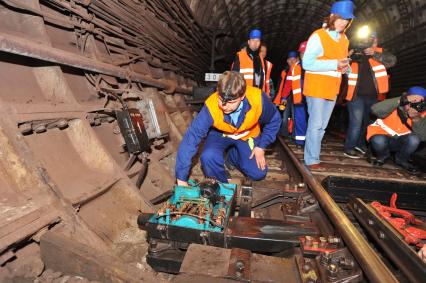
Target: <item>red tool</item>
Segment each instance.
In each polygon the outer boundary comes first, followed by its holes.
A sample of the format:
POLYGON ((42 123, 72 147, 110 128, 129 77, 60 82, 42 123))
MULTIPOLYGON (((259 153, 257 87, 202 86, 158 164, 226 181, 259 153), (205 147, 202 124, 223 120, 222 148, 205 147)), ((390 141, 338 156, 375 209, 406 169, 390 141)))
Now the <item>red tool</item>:
POLYGON ((409 244, 413 244, 420 248, 423 247, 422 240, 426 240, 426 230, 411 225, 421 226, 425 224, 409 212, 396 207, 397 194, 393 192, 390 202, 390 206, 381 205, 379 202, 375 201, 370 204, 376 210, 378 214, 394 227, 404 238, 405 241, 409 244))

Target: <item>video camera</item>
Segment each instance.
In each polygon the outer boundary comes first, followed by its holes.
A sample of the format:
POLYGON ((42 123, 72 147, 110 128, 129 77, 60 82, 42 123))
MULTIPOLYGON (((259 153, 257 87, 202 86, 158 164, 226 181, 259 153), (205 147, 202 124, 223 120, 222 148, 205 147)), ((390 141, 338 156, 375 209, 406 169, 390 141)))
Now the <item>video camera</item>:
POLYGON ((409 101, 407 97, 408 95, 405 93, 404 93, 401 98, 400 103, 401 106, 409 105, 411 109, 412 108, 414 109, 418 112, 421 113, 425 111, 426 111, 426 100, 421 101, 413 103, 409 101))
POLYGON ((410 107, 416 110, 417 110, 417 112, 421 113, 425 111, 426 111, 426 101, 424 100, 419 102, 414 103, 410 103, 410 107))
POLYGON ((353 53, 352 54, 350 57, 352 60, 357 62, 361 61, 362 56, 364 56, 364 50, 370 47, 372 47, 374 39, 375 38, 370 37, 369 38, 361 39, 357 39, 352 46, 353 53))
POLYGON ((355 61, 359 62, 364 55, 364 50, 373 46, 374 41, 377 37, 377 36, 376 32, 370 30, 370 28, 366 25, 358 29, 356 36, 356 37, 351 40, 351 49, 353 49, 353 54, 352 52, 351 58, 354 62, 355 61))

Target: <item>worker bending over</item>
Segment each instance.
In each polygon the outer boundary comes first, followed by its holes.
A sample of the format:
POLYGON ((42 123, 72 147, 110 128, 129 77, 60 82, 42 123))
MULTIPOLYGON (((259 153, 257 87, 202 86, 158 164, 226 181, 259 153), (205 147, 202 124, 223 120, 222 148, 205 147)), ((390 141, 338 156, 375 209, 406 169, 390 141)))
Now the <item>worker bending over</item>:
POLYGON ((262 35, 260 30, 254 28, 249 34, 249 38, 247 42, 247 47, 241 49, 237 54, 232 65, 231 70, 241 73, 246 82, 248 86, 253 86, 261 89, 266 92, 266 79, 265 64, 263 58, 259 55, 259 50, 261 43, 261 39, 262 35))
POLYGON ((426 90, 422 87, 413 87, 408 90, 408 94, 404 94, 402 97, 398 97, 380 102, 372 106, 372 112, 379 118, 367 128, 367 140, 369 140, 372 150, 376 157, 372 164, 380 167, 391 156, 391 152, 395 152, 395 164, 403 168, 411 174, 416 175, 421 172, 415 166, 409 162, 411 156, 417 149, 421 141, 426 141, 426 90))
POLYGON ((231 165, 237 167, 244 175, 253 180, 261 180, 266 176, 267 170, 264 151, 267 146, 275 141, 281 120, 279 113, 266 94, 258 88, 247 86, 242 74, 235 72, 227 71, 219 79, 216 92, 209 97, 185 134, 178 150, 176 164, 176 176, 178 185, 186 186, 192 163, 192 159, 195 154, 202 139, 206 137, 201 157, 201 165, 206 177, 214 178, 222 182, 228 182, 224 167, 225 159, 225 152, 227 152, 227 161, 231 165))

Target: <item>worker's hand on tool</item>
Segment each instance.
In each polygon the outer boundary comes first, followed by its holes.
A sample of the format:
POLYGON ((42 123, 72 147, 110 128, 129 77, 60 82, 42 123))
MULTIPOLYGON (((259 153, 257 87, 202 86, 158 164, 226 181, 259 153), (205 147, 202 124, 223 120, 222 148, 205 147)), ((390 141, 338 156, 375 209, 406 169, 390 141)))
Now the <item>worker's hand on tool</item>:
POLYGON ((254 149, 252 151, 250 158, 251 160, 254 156, 256 160, 257 167, 262 170, 265 170, 266 166, 266 162, 265 158, 264 149, 263 149, 259 147, 254 147, 254 149))
POLYGON ((426 263, 426 245, 425 245, 419 250, 418 254, 419 256, 423 261, 424 262, 426 263))
POLYGON ((188 187, 189 186, 188 182, 177 179, 177 185, 180 186, 184 186, 188 187))
POLYGON ((363 51, 365 55, 369 55, 370 56, 374 55, 375 52, 373 47, 369 47, 369 48, 364 49, 364 51, 363 51))
POLYGON ((338 64, 338 69, 342 69, 348 66, 349 64, 349 60, 350 62, 349 58, 342 58, 344 59, 339 59, 337 60, 338 64))

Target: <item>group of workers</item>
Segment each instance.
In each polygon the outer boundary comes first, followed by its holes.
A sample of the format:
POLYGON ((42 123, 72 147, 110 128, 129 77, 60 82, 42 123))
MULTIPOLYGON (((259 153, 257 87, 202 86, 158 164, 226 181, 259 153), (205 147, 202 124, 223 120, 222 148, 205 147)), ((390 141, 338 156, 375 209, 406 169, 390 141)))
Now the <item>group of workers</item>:
POLYGON ((206 100, 205 104, 187 131, 178 150, 176 166, 177 184, 186 185, 194 156, 201 141, 206 138, 201 157, 201 164, 205 175, 226 183, 228 179, 226 167, 236 167, 253 180, 259 180, 265 177, 267 169, 264 150, 275 141, 278 132, 287 136, 290 130, 297 145, 304 148, 304 163, 311 170, 324 170, 320 160, 321 143, 339 94, 344 96, 349 114, 349 123, 344 148, 344 155, 350 158, 360 158, 369 152, 371 162, 376 166, 382 166, 394 151, 394 163, 413 174, 418 174, 419 170, 410 162, 411 156, 417 149, 421 141, 426 141, 426 110, 420 107, 426 98, 426 89, 419 86, 413 87, 400 97, 384 100, 384 95, 389 91, 389 77, 386 69, 394 65, 396 60, 394 56, 385 52, 378 46, 376 33, 371 35, 371 44, 358 52, 358 59, 350 60, 353 50, 349 51, 349 41, 345 33, 354 18, 352 1, 338 1, 333 4, 329 16, 325 19, 322 27, 312 33, 308 40, 301 43, 297 52, 290 52, 287 61, 289 69, 281 73, 281 81, 275 96, 271 76, 273 64, 265 59, 267 48, 261 41, 262 33, 257 28, 251 31, 247 42, 236 55, 230 71, 225 72, 218 81, 217 91, 206 100), (370 121, 371 111, 378 118, 374 122, 370 121))
POLYGON ((419 174, 419 170, 410 162, 411 155, 415 152, 421 141, 426 141, 426 112, 420 107, 412 107, 425 100, 426 90, 421 87, 412 87, 401 97, 384 100, 384 96, 389 90, 389 77, 386 69, 393 66, 396 61, 395 57, 379 48, 376 34, 371 33, 371 44, 358 51, 357 59, 350 60, 353 50, 349 51, 349 41, 345 33, 354 18, 352 1, 338 1, 333 4, 329 16, 325 19, 322 27, 312 33, 308 40, 301 43, 297 51, 290 52, 287 61, 289 69, 281 73, 281 81, 275 96, 271 77, 272 63, 266 60, 267 46, 261 43, 262 33, 257 28, 251 31, 247 42, 236 55, 230 71, 224 73, 219 80, 216 93, 211 95, 185 135, 177 156, 176 173, 178 184, 186 184, 193 158, 202 139, 207 137, 201 157, 201 164, 206 176, 215 178, 221 181, 228 181, 225 166, 238 168, 248 177, 254 180, 263 179, 266 174, 265 147, 274 142, 278 132, 288 136, 290 131, 298 147, 304 147, 304 163, 311 170, 324 170, 320 160, 321 143, 339 94, 344 96, 349 115, 349 123, 344 148, 344 155, 350 158, 361 158, 369 152, 371 162, 376 166, 382 166, 394 151, 394 162, 412 174, 419 174), (374 123, 370 122, 371 111, 378 118, 374 123), (283 111, 282 116, 275 105, 283 111), (367 142, 370 146, 368 151, 367 142))
POLYGON ((176 164, 177 185, 187 186, 193 158, 197 152, 200 142, 205 139, 200 159, 205 176, 227 183, 229 176, 225 167, 236 167, 247 177, 253 180, 260 180, 266 177, 267 167, 265 157, 265 149, 274 142, 278 133, 285 135, 291 132, 297 145, 304 148, 304 163, 311 170, 325 170, 320 160, 321 143, 339 94, 344 96, 349 114, 349 123, 344 148, 344 155, 350 158, 360 158, 369 152, 371 162, 376 166, 381 166, 394 152, 394 163, 413 174, 418 174, 419 170, 410 162, 411 155, 416 151, 421 141, 426 141, 426 89, 419 86, 412 87, 400 97, 384 100, 384 95, 389 91, 388 74, 386 69, 394 65, 396 60, 394 56, 383 51, 377 44, 377 35, 371 34, 372 44, 360 50, 356 60, 350 60, 353 50, 349 51, 349 41, 345 33, 354 19, 352 1, 338 1, 333 4, 329 16, 325 19, 322 27, 312 33, 308 40, 301 43, 297 52, 290 52, 287 61, 289 69, 281 73, 281 81, 275 95, 270 75, 273 65, 265 59, 267 48, 261 41, 262 33, 257 28, 251 31, 247 42, 236 55, 230 71, 226 71, 219 79, 216 92, 209 97, 185 134, 178 150, 176 164), (370 121, 371 111, 377 118, 374 122, 370 121))
POLYGON ((349 41, 345 33, 354 18, 352 1, 338 1, 333 4, 329 16, 325 19, 322 27, 312 33, 308 40, 301 43, 297 52, 290 52, 287 61, 290 69, 281 73, 281 81, 275 96, 271 76, 273 64, 265 59, 267 48, 261 41, 262 33, 257 28, 251 31, 247 42, 236 55, 230 71, 225 72, 219 80, 216 92, 210 96, 186 133, 177 153, 176 174, 178 184, 186 185, 193 158, 202 139, 206 138, 201 158, 201 163, 205 175, 226 182, 228 177, 225 166, 236 167, 253 180, 263 179, 266 174, 265 148, 275 141, 278 132, 286 136, 291 131, 297 145, 304 148, 304 163, 311 170, 323 170, 320 159, 321 143, 339 93, 344 96, 349 114, 349 123, 344 148, 344 155, 350 158, 360 158, 368 152, 374 157, 369 159, 376 166, 382 166, 394 151, 394 163, 413 174, 418 174, 419 170, 410 162, 411 155, 415 152, 421 141, 426 141, 426 113, 424 108, 418 106, 426 99, 426 90, 422 87, 412 87, 403 96, 384 100, 384 96, 389 90, 389 77, 386 69, 394 65, 396 60, 394 56, 386 53, 378 46, 376 33, 371 35, 371 44, 360 51, 356 60, 349 59, 353 50, 349 51, 349 41), (372 124, 370 120, 371 110, 377 118, 372 124), (282 116, 277 108, 283 110, 282 116))

